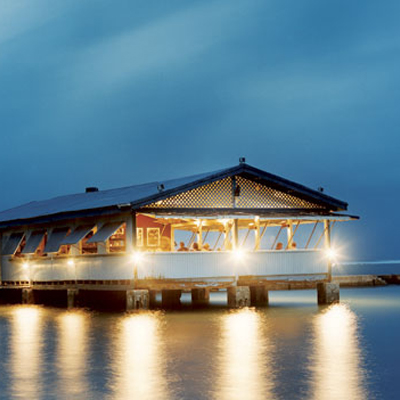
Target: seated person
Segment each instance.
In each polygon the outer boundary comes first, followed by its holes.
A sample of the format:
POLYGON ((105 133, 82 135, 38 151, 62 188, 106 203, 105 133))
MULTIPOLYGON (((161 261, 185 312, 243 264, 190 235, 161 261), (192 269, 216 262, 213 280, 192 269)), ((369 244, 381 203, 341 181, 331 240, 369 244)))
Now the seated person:
POLYGON ((297 248, 297 243, 296 242, 292 242, 290 248, 292 250, 296 250, 297 248))
POLYGON ((197 242, 194 242, 192 246, 192 251, 200 251, 200 250, 199 246, 197 242))
POLYGON ((203 251, 211 251, 210 245, 207 243, 206 242, 203 246, 203 251))
POLYGON ((181 241, 179 245, 179 248, 176 250, 179 252, 186 251, 187 253, 188 249, 185 245, 185 243, 181 241))
POLYGON ((278 242, 275 248, 275 250, 283 250, 283 244, 282 242, 278 242))

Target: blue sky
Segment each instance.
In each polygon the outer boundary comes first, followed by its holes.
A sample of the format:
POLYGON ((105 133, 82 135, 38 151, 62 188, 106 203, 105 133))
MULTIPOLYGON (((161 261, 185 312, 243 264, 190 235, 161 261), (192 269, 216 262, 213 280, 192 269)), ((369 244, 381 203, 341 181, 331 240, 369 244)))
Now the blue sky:
POLYGON ((397 203, 400 192, 399 136, 400 64, 400 3, 396 1, 379 2, 254 0, 184 1, 0 0, 0 104, 1 184, 0 210, 26 202, 81 191, 88 185, 109 188, 214 170, 236 164, 240 156, 245 156, 249 164, 314 188, 324 186, 326 193, 349 202, 349 212, 362 217, 359 222, 342 224, 335 237, 349 248, 347 258, 367 260, 400 259, 397 230, 400 220, 397 203))

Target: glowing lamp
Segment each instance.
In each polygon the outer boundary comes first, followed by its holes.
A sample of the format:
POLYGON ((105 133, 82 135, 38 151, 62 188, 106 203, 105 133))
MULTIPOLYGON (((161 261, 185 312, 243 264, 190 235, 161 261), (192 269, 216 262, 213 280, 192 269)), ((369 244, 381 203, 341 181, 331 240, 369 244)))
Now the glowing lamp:
POLYGON ((135 252, 131 254, 131 258, 132 262, 137 263, 139 263, 143 261, 144 257, 143 253, 139 252, 135 252))
POLYGON ((23 269, 27 270, 29 267, 29 263, 28 262, 24 262, 22 266, 23 268, 23 269))
POLYGON ((70 259, 67 261, 67 264, 71 267, 73 267, 75 264, 74 260, 70 259))
POLYGON ((330 248, 326 250, 326 255, 329 260, 334 261, 335 261, 337 257, 337 253, 335 249, 331 248, 330 248))
POLYGON ((232 251, 232 255, 236 261, 240 262, 241 261, 245 258, 245 251, 239 248, 232 251))

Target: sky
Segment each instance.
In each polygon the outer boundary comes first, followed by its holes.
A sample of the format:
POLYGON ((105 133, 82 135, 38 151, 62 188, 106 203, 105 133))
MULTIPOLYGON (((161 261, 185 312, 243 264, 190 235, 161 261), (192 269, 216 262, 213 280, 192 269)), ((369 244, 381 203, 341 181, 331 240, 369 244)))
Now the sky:
POLYGON ((335 240, 346 248, 345 260, 400 260, 399 229, 400 164, 398 158, 400 143, 400 79, 400 4, 397 0, 352 2, 339 0, 290 0, 172 0, 164 1, 142 0, 0 0, 0 209, 4 210, 30 201, 83 191, 87 185, 105 189, 211 171, 235 165, 241 155, 251 165, 313 188, 324 186, 325 193, 349 203, 349 213, 361 217, 360 221, 341 224, 334 233, 335 240))

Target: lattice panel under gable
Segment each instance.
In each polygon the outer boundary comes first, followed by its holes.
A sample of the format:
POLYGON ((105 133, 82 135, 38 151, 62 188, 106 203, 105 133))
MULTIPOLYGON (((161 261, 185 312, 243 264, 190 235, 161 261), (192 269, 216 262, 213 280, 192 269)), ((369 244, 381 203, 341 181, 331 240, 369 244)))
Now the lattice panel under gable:
POLYGON ((146 207, 157 208, 232 208, 232 182, 230 178, 226 178, 219 181, 213 182, 197 188, 179 194, 149 205, 146 207))
MULTIPOLYGON (((233 199, 232 180, 230 177, 214 182, 210 183, 195 189, 190 190, 149 205, 144 207, 161 209, 168 208, 233 208, 233 199)), ((235 197, 235 208, 261 208, 265 209, 269 208, 278 209, 307 209, 324 208, 321 206, 266 186, 241 177, 237 175, 236 182, 240 189, 240 196, 235 197)))
POLYGON ((240 196, 236 197, 236 208, 263 208, 286 209, 308 209, 323 208, 322 206, 285 193, 280 191, 241 177, 239 175, 236 179, 237 184, 240 188, 240 196))

